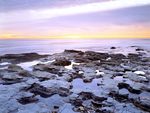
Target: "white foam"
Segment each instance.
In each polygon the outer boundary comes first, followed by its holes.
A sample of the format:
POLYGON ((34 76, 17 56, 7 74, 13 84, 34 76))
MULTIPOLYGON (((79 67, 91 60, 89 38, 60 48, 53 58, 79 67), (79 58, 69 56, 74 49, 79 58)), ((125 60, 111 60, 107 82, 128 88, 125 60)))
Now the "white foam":
POLYGON ((24 69, 28 71, 32 71, 32 66, 36 65, 40 63, 41 64, 45 64, 53 62, 55 60, 49 61, 44 62, 36 60, 35 61, 27 62, 17 64, 17 65, 22 67, 24 69))
POLYGON ((145 75, 145 72, 141 71, 136 71, 133 73, 140 75, 145 75))
POLYGON ((72 65, 66 66, 64 67, 67 69, 72 70, 73 69, 73 65, 80 65, 80 63, 76 63, 72 61, 71 64, 72 65))
POLYGON ((2 66, 11 64, 12 63, 4 62, 2 63, 0 63, 0 66, 2 66))
POLYGON ((96 70, 96 75, 104 75, 106 73, 102 72, 98 71, 100 70, 96 70))

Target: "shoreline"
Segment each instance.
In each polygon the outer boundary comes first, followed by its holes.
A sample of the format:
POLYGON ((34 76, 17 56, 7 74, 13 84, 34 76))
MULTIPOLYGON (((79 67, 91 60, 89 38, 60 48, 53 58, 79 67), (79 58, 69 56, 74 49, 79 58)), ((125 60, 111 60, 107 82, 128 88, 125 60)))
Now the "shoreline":
POLYGON ((1 55, 10 54, 21 54, 22 52, 27 53, 36 52, 34 53, 43 54, 53 54, 62 52, 66 49, 72 49, 84 51, 91 51, 106 52, 110 50, 111 46, 113 46, 117 48, 113 51, 123 51, 122 54, 124 54, 124 52, 129 51, 128 48, 132 50, 132 49, 134 50, 135 49, 130 46, 141 47, 144 49, 150 50, 150 46, 149 39, 146 40, 142 39, 141 40, 135 39, 131 40, 131 39, 124 40, 118 39, 107 40, 99 39, 101 40, 90 39, 86 40, 82 39, 83 40, 34 40, 30 41, 24 40, 17 41, 17 40, 0 41, 0 57, 1 55))
POLYGON ((130 51, 126 52, 126 49, 122 52, 127 54, 118 53, 118 47, 111 47, 109 52, 104 52, 87 51, 73 50, 65 50, 61 53, 57 53, 50 55, 40 55, 36 53, 9 54, 0 56, 0 112, 5 113, 11 112, 16 113, 32 112, 33 113, 39 112, 40 113, 68 113, 80 113, 85 112, 100 113, 98 112, 107 113, 118 113, 127 112, 146 113, 150 112, 149 108, 150 106, 150 52, 142 48, 136 46, 130 47, 135 51, 130 51))

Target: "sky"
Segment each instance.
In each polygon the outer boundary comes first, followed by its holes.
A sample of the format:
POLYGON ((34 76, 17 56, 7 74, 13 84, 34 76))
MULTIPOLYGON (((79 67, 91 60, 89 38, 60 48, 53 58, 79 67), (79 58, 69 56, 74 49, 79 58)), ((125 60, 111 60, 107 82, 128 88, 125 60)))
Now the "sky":
POLYGON ((49 38, 66 38, 70 39, 75 38, 75 39, 86 38, 150 38, 150 0, 0 0, 0 39, 28 39, 36 38, 40 39, 49 38))

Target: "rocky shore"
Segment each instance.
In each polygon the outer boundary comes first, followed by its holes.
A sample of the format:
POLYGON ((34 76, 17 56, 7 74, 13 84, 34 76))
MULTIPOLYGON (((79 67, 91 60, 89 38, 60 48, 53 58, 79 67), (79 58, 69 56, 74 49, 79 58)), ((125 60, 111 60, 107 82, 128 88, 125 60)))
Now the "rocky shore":
POLYGON ((0 113, 149 113, 150 111, 150 55, 149 57, 150 52, 139 47, 132 46, 131 48, 135 50, 135 52, 128 52, 126 55, 121 53, 112 53, 112 51, 117 51, 117 47, 111 47, 109 51, 107 52, 82 51, 76 50, 65 50, 64 52, 51 55, 40 55, 36 53, 10 54, 0 56, 0 113))

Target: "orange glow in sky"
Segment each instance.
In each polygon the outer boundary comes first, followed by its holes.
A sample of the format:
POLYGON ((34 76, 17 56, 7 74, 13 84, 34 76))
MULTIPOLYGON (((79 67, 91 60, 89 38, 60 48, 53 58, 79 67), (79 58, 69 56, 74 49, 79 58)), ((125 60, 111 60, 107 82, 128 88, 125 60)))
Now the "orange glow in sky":
MULTIPOLYGON (((69 4, 65 4, 63 7, 58 7, 57 4, 54 4, 53 7, 49 7, 39 6, 35 8, 33 7, 28 8, 23 5, 19 10, 16 2, 16 8, 14 3, 13 9, 7 10, 0 10, 0 25, 0 39, 15 39, 26 38, 24 39, 36 38, 40 39, 47 38, 64 38, 71 39, 94 38, 150 38, 150 0, 114 0, 112 1, 108 0, 102 2, 102 1, 90 3, 78 4, 74 5, 74 4, 67 6, 69 4)), ((36 1, 39 2, 41 1, 36 1)))

